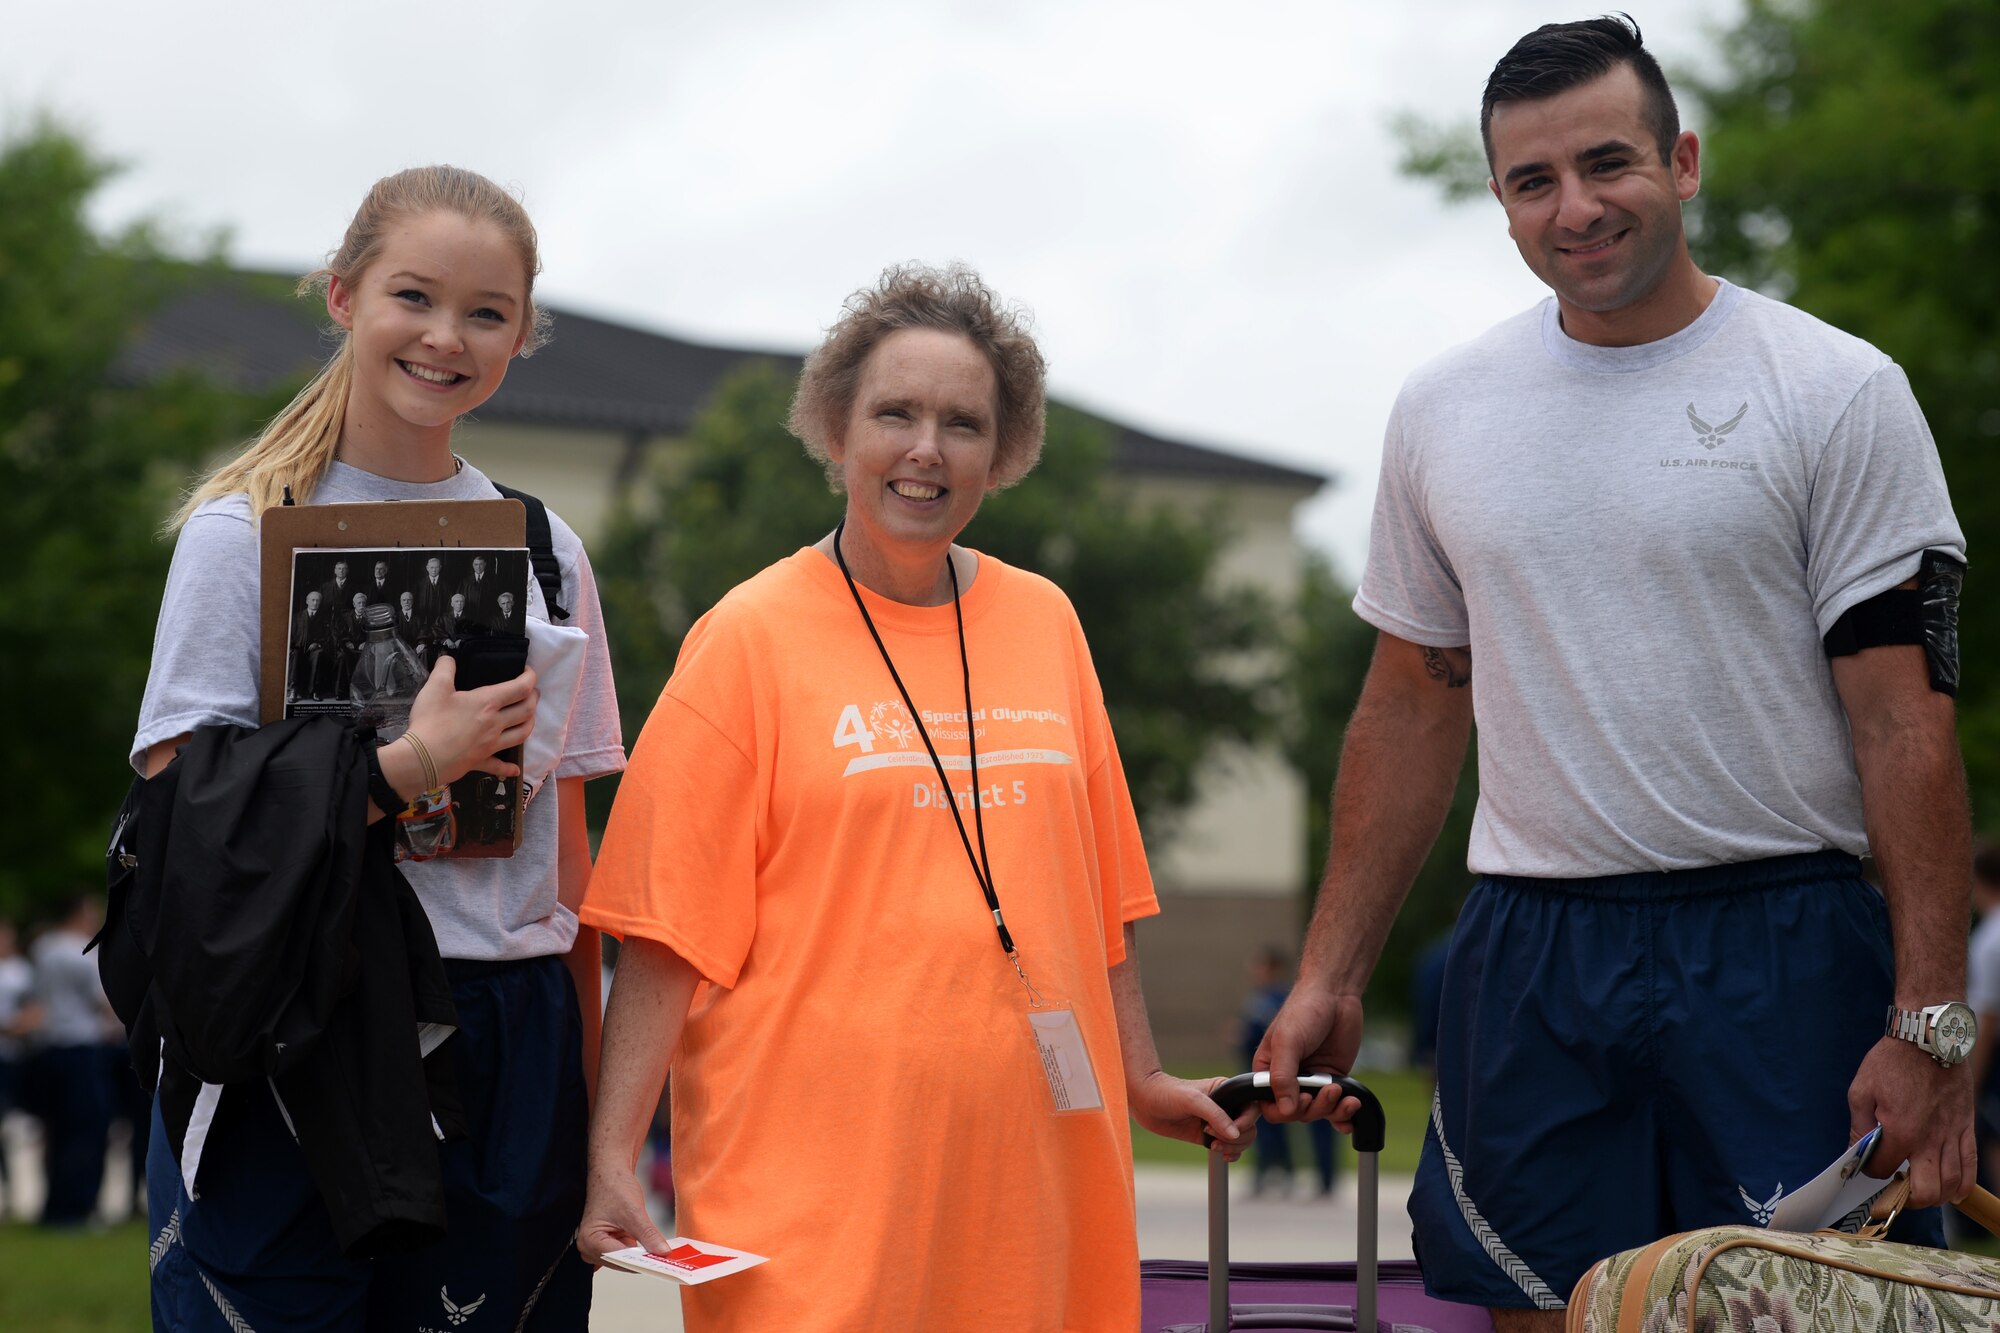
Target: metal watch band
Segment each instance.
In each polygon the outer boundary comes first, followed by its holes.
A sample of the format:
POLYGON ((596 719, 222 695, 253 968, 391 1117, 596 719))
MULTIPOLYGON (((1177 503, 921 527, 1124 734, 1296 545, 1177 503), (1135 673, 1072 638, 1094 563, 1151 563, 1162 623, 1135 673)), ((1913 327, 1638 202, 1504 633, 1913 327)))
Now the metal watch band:
POLYGON ((1903 1010, 1892 1004, 1888 1008, 1887 1031, 1890 1036, 1915 1043, 1921 1048, 1928 1049, 1926 1017, 1922 1010, 1903 1010))

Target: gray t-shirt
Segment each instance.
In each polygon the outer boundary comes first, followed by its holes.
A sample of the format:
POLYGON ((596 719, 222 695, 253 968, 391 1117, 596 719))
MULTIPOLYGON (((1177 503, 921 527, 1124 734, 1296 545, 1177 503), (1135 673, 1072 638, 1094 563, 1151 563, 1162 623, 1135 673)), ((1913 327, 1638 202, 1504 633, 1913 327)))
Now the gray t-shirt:
MULTIPOLYGON (((0 957, 0 1034, 20 1021, 22 1011, 34 997, 34 972, 32 964, 25 958, 17 955, 0 957)), ((0 1063, 20 1059, 26 1051, 25 1041, 19 1036, 0 1035, 0 1063)))
POLYGON ((1846 609, 1913 576, 1926 548, 1964 555, 1935 446, 1903 373, 1876 349, 1792 308, 1723 282, 1706 311, 1689 327, 1650 345, 1605 349, 1568 338, 1553 298, 1424 366, 1406 382, 1388 426, 1367 566, 1354 610, 1377 628, 1422 646, 1471 645, 1481 791, 1467 858, 1473 872, 1566 878, 1697 867, 1833 848, 1859 854, 1867 847, 1849 732, 1820 637, 1846 609))
MULTIPOLYGON (((136 770, 150 746, 207 724, 258 725, 260 623, 259 548, 246 497, 238 495, 204 504, 189 520, 178 539, 160 615, 149 677, 130 756, 136 770)), ((483 960, 516 959, 563 953, 574 943, 578 920, 557 898, 558 803, 551 793, 528 804, 521 848, 511 859, 466 858, 405 863, 401 868, 423 903, 444 957, 483 960)), ((566 746, 554 776, 587 778, 623 770, 625 758, 598 595, 586 553, 578 536, 551 511, 550 520, 570 626, 586 631, 591 643, 578 682, 566 746)), ((446 481, 426 485, 393 481, 335 461, 312 496, 312 503, 498 498, 490 480, 469 464, 446 481)), ((539 583, 528 578, 528 616, 548 620, 539 583)))
POLYGON ((96 961, 84 953, 89 937, 63 929, 51 929, 40 936, 31 947, 34 981, 34 997, 43 1009, 42 1024, 34 1039, 44 1047, 70 1047, 104 1045, 117 1040, 118 1031, 99 979, 96 961))

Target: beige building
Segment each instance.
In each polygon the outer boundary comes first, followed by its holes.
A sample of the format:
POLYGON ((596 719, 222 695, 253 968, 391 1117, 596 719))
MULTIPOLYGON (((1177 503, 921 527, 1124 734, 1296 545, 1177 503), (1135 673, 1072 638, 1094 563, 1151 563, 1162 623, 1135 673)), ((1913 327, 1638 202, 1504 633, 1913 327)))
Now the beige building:
MULTIPOLYGON (((1229 1064, 1229 1038, 1253 951, 1266 944, 1295 947, 1303 918, 1300 888, 1307 880, 1306 801, 1317 799, 1275 747, 1228 746, 1209 759, 1196 801, 1167 836, 1149 829, 1164 916, 1141 929, 1146 990, 1165 1059, 1229 1064)), ((459 449, 490 475, 546 501, 589 542, 601 532, 622 489, 640 477, 648 455, 671 449, 722 377, 749 357, 764 356, 795 368, 798 356, 701 345, 617 323, 556 311, 558 337, 531 359, 516 364, 499 393, 458 434, 459 449)), ((1236 533, 1218 577, 1289 602, 1299 583, 1303 553, 1294 535, 1294 511, 1329 481, 1321 475, 1153 435, 1107 420, 1114 437, 1114 473, 1139 501, 1196 511, 1224 503, 1236 533)), ((296 381, 326 356, 322 312, 289 296, 290 279, 241 273, 201 286, 160 312, 130 353, 124 373, 145 377, 188 367, 257 391, 296 381)))

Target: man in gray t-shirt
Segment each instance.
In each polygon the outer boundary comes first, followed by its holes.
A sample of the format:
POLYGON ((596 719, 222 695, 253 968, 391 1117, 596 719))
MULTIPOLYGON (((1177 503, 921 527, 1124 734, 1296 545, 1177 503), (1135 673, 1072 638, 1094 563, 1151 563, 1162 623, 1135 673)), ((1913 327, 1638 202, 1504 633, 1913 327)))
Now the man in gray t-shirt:
POLYGON ((1414 373, 1389 422, 1367 569, 1354 607, 1381 635, 1341 756, 1331 853, 1295 990, 1257 1054, 1290 1114, 1350 1116, 1335 1092, 1293 1105, 1293 1070, 1346 1071, 1362 1035, 1361 995, 1404 893, 1441 824, 1476 718, 1481 795, 1467 859, 1477 882, 1454 940, 1440 1028, 1438 1091, 1411 1212, 1432 1293, 1492 1307, 1501 1329, 1549 1327, 1580 1272, 1601 1255, 1694 1225, 1767 1220, 1776 1202, 1878 1121, 1884 1129, 1874 1171, 1909 1158, 1915 1206, 1932 1205, 1973 1183, 1964 977, 1969 823, 1953 726, 1956 590, 1965 551, 1929 431, 1900 370, 1878 351, 1799 312, 1701 273, 1687 250, 1680 209, 1699 187, 1699 152, 1634 24, 1610 18, 1538 29, 1496 66, 1482 111, 1493 188, 1523 258, 1555 297, 1414 373), (1858 857, 1872 851, 1886 878, 1880 893, 1860 879, 1858 857))
POLYGON ((97 900, 82 894, 70 899, 52 925, 32 945, 34 996, 44 1015, 29 1076, 46 1135, 45 1159, 47 1187, 41 1220, 46 1225, 73 1226, 85 1223, 93 1214, 102 1181, 107 1135, 114 1112, 113 1066, 107 1058, 107 1046, 120 1032, 99 981, 95 961, 83 952, 102 921, 97 900))

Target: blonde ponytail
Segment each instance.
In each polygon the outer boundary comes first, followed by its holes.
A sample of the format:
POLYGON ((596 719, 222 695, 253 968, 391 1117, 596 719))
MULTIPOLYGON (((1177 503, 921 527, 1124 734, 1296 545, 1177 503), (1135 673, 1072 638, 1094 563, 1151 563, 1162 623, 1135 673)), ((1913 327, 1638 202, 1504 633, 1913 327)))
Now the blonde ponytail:
MULTIPOLYGON (((333 277, 352 288, 378 252, 385 230, 403 220, 440 211, 495 224, 516 244, 525 267, 528 335, 519 355, 526 356, 547 339, 549 318, 533 303, 533 284, 540 270, 536 232, 520 203, 488 178, 464 169, 441 165, 405 170, 375 183, 325 266, 300 281, 297 294, 323 293, 333 277)), ((165 527, 169 535, 183 526, 196 509, 215 498, 246 493, 254 518, 281 501, 287 485, 298 503, 307 503, 337 453, 353 378, 353 352, 344 332, 338 349, 328 363, 239 455, 213 470, 192 489, 165 527)))
POLYGON ((253 520, 268 508, 281 503, 288 485, 296 503, 306 503, 333 459, 340 439, 352 379, 353 353, 344 337, 336 353, 242 453, 213 470, 189 493, 167 524, 169 534, 181 528, 198 508, 211 500, 239 493, 247 493, 253 520))

